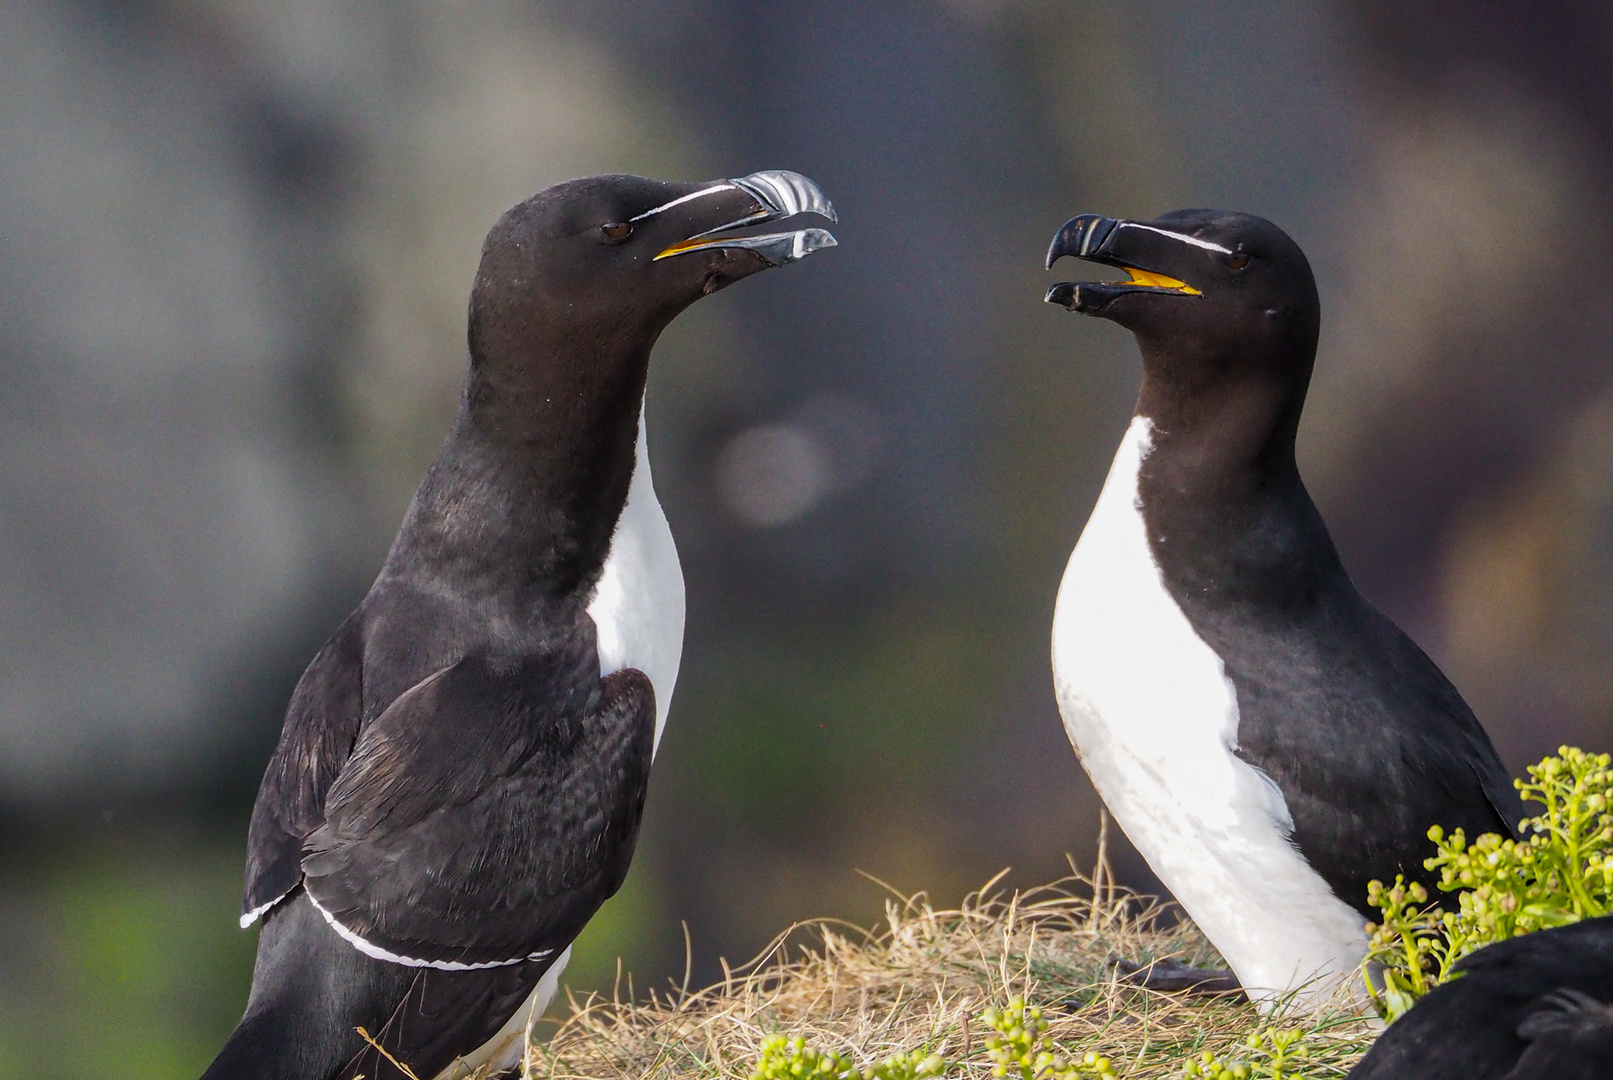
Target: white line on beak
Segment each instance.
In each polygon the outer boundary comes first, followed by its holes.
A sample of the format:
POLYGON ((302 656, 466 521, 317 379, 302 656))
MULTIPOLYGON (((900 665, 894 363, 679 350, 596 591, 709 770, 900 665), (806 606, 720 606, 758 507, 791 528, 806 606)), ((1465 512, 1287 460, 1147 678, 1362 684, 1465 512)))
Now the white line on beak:
POLYGON ((635 223, 692 200, 723 191, 735 189, 736 185, 725 182, 684 195, 668 202, 646 211, 630 219, 628 223, 635 223))

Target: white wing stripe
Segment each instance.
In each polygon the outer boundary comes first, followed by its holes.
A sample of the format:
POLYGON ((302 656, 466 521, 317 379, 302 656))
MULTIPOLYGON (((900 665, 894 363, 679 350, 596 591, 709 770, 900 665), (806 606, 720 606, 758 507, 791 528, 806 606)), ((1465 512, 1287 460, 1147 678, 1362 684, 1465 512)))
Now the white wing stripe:
POLYGON ((554 951, 549 949, 510 959, 487 962, 467 963, 456 961, 435 961, 406 957, 390 952, 366 940, 345 926, 329 912, 309 893, 310 902, 340 936, 366 955, 376 959, 411 967, 422 967, 453 971, 480 970, 545 959, 554 951))
POLYGON ((281 901, 290 893, 286 892, 279 895, 258 907, 240 916, 240 929, 247 929, 262 915, 281 901))

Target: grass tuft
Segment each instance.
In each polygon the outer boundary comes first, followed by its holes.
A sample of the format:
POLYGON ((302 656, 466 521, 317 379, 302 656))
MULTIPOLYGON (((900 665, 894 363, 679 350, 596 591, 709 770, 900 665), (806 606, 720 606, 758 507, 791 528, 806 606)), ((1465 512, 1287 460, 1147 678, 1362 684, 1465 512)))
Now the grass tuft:
POLYGON ((792 926, 749 964, 726 970, 723 981, 696 992, 677 985, 636 1000, 632 993, 571 999, 571 1015, 553 1023, 552 1035, 528 1049, 527 1076, 547 1080, 750 1080, 784 1075, 867 1076, 906 1070, 978 1080, 1037 1071, 1037 1061, 1071 1076, 1116 1075, 1124 1080, 1191 1075, 1342 1078, 1376 1034, 1343 997, 1333 1009, 1276 1018, 1263 1016, 1240 995, 1165 994, 1130 986, 1116 976, 1112 961, 1173 958, 1199 965, 1220 966, 1214 951, 1189 922, 1158 902, 1114 887, 1100 862, 1095 881, 1079 875, 1027 893, 1003 891, 996 878, 953 910, 937 909, 921 894, 888 900, 884 926, 869 931, 829 919, 792 926), (1033 1025, 1001 1019, 1028 1015, 1039 1008, 1033 1025), (1005 1032, 1026 1045, 1008 1054, 1005 1032))

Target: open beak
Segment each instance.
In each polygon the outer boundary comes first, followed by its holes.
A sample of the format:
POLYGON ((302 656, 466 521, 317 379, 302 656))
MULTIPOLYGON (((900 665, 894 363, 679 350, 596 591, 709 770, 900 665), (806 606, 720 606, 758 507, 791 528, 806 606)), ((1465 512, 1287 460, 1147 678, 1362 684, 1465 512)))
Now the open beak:
POLYGON ((756 252, 772 267, 800 260, 812 252, 837 245, 835 238, 825 229, 813 228, 764 234, 736 235, 738 230, 801 214, 816 214, 836 224, 838 219, 831 203, 815 182, 800 174, 786 170, 767 170, 730 180, 713 191, 728 187, 740 189, 755 199, 758 208, 733 221, 699 233, 671 245, 655 256, 655 261, 691 252, 715 248, 743 249, 756 252))
POLYGON ((1141 265, 1147 259, 1144 251, 1123 257, 1115 252, 1116 240, 1133 229, 1162 236, 1166 235, 1156 228, 1094 214, 1082 214, 1068 221, 1054 237, 1047 256, 1048 268, 1065 255, 1125 270, 1130 280, 1117 282, 1063 282, 1052 285, 1044 300, 1083 313, 1096 313, 1120 296, 1133 293, 1158 293, 1201 297, 1201 291, 1189 284, 1141 265))

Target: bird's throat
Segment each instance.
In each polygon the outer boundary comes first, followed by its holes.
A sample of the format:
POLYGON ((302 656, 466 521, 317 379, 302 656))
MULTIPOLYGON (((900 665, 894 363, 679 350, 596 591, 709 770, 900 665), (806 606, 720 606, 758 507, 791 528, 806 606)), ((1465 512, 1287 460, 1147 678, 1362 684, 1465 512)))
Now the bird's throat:
POLYGON ((571 378, 537 366, 515 376, 473 365, 453 428, 418 490, 389 562, 396 563, 400 547, 415 552, 415 566, 452 578, 455 589, 492 593, 511 592, 561 598, 585 593, 599 576, 631 482, 648 353, 640 360, 598 366, 571 378))

